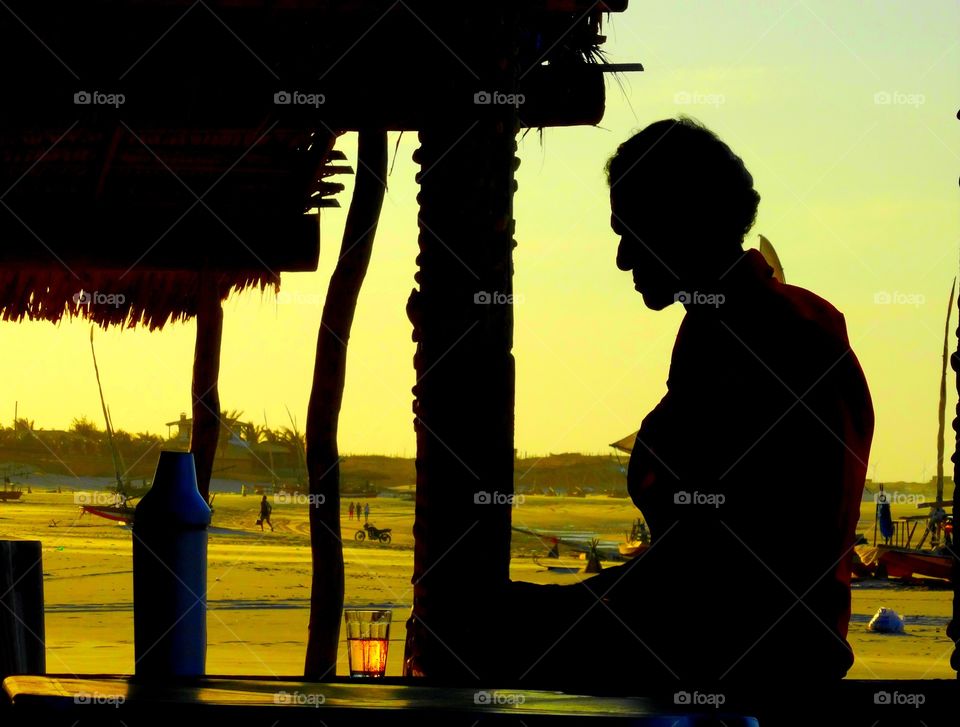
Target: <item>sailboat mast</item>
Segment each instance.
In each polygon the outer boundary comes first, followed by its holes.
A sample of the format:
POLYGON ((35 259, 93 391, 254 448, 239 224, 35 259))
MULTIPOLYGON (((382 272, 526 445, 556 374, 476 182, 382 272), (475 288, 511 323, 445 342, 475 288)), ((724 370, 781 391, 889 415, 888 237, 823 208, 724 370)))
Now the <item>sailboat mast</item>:
POLYGON ((942 357, 942 370, 940 384, 940 392, 938 416, 937 461, 936 504, 938 508, 942 506, 943 498, 943 471, 946 395, 946 379, 949 354, 948 347, 949 329, 956 285, 956 278, 954 278, 950 294, 946 317, 942 357))
POLYGON ((105 403, 95 352, 93 339, 94 337, 94 329, 91 325, 90 336, 90 343, 94 367, 101 403, 111 455, 115 470, 118 492, 122 492, 123 486, 118 455, 115 445, 113 436, 111 423, 107 407, 105 403))

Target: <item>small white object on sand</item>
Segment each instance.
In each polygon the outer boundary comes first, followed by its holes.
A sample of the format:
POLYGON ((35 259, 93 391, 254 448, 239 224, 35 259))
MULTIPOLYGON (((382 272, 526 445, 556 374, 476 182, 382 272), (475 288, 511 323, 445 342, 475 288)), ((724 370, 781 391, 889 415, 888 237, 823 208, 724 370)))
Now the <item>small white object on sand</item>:
POLYGON ((889 633, 900 634, 904 633, 904 623, 902 618, 892 609, 881 607, 869 622, 867 628, 870 631, 880 633, 889 633))

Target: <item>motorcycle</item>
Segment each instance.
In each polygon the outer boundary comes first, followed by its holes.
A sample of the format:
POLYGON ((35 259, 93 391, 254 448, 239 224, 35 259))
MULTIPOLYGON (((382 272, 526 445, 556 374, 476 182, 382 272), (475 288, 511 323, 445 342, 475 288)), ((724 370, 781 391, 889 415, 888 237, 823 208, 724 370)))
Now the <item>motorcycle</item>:
POLYGON ((368 538, 373 541, 379 541, 380 543, 389 544, 391 541, 391 528, 379 529, 367 522, 363 527, 364 529, 356 531, 355 540, 358 542, 362 542, 368 538))

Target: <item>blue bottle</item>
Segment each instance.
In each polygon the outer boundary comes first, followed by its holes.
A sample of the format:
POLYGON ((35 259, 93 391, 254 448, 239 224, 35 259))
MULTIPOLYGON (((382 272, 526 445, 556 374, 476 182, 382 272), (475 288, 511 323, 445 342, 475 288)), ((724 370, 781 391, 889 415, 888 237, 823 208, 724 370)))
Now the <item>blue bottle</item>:
POLYGON ((161 451, 152 487, 141 499, 135 510, 133 529, 134 625, 135 671, 136 677, 159 678, 200 676, 205 674, 206 630, 207 528, 211 520, 211 510, 198 491, 194 458, 191 453, 161 451))

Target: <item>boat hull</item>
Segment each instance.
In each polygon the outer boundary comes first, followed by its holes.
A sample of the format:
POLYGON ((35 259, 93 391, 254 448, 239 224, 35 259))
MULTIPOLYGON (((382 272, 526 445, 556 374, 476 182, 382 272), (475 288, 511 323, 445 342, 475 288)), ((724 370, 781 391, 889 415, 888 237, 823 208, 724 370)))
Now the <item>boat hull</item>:
POLYGON ((864 547, 859 545, 856 550, 864 565, 877 575, 885 575, 891 578, 909 578, 915 576, 921 576, 949 581, 952 580, 952 558, 948 555, 887 546, 864 547))
POLYGON ((650 547, 649 544, 633 542, 628 542, 626 543, 619 543, 618 548, 619 552, 622 557, 627 559, 636 557, 646 551, 650 547))
POLYGON ((132 524, 134 517, 134 508, 114 506, 97 506, 83 505, 81 507, 82 513, 87 513, 110 520, 132 524))

